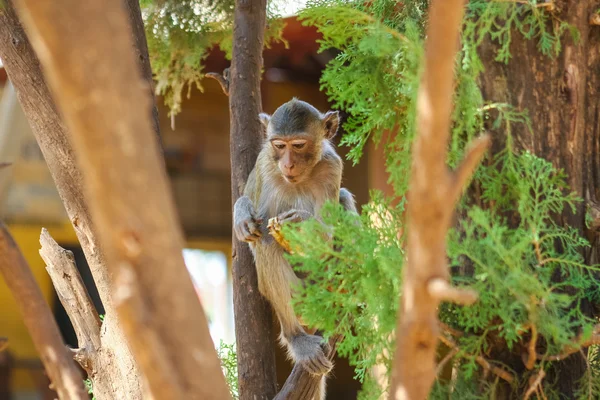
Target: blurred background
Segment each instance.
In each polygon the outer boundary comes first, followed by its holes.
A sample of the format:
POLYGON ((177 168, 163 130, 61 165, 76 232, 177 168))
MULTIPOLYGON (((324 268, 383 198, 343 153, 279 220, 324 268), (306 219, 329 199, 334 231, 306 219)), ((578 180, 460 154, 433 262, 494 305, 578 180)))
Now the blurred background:
MULTIPOLYGON (((203 92, 193 90, 189 99, 184 100, 181 113, 174 120, 174 130, 161 98, 157 98, 165 157, 171 184, 187 243, 183 255, 209 320, 210 330, 216 346, 222 341, 232 344, 235 340, 230 270, 231 238, 231 212, 228 101, 217 82, 207 79, 203 83, 203 92)), ((0 162, 13 162, 11 167, 0 169, 0 213, 21 249, 56 316, 66 342, 74 348, 77 343, 71 325, 57 298, 38 252, 40 229, 46 227, 59 244, 73 252, 82 276, 99 311, 103 310, 83 255, 43 158, 5 72, 0 65, 0 162)), ((319 35, 314 28, 302 26, 293 16, 287 18, 283 36, 288 44, 276 43, 264 53, 265 68, 262 83, 263 111, 271 113, 280 105, 295 96, 312 104, 323 112, 329 109, 326 96, 319 91, 319 78, 326 63, 336 54, 335 50, 317 53, 319 35)), ((9 338, 9 348, 0 354, 0 399, 24 400, 53 398, 41 364, 9 291, 0 277, 0 335, 9 338)), ((370 188, 389 192, 382 149, 370 145, 358 166, 346 162, 343 185, 354 193, 359 204, 365 204, 370 188)), ((353 379, 354 373, 344 361, 337 359, 333 378, 328 385, 328 399, 354 399, 359 385, 353 379)), ((222 52, 214 50, 206 61, 206 71, 222 72, 229 64, 222 52)), ((280 350, 278 356, 278 378, 282 384, 291 368, 280 350)), ((340 148, 343 156, 347 149, 340 148)))

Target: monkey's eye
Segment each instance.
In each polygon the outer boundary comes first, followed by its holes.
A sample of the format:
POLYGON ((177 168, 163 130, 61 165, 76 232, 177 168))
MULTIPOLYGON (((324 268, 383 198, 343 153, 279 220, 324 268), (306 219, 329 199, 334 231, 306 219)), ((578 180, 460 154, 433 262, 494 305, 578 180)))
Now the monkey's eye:
POLYGON ((277 141, 272 143, 274 147, 280 150, 281 150, 285 149, 286 145, 284 142, 281 142, 277 141))
POLYGON ((294 141, 293 140, 292 145, 296 150, 300 150, 304 148, 305 145, 306 147, 306 141, 300 140, 298 141, 294 141))

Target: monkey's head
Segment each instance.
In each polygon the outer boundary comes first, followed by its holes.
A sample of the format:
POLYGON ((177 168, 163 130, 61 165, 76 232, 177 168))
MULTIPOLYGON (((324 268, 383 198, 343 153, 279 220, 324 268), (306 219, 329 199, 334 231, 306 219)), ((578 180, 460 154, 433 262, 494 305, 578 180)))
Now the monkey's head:
POLYGON ((314 106, 295 98, 281 106, 270 116, 262 112, 259 116, 264 128, 267 144, 270 148, 273 158, 286 181, 293 184, 301 182, 309 176, 314 166, 320 161, 322 154, 323 142, 332 139, 337 133, 339 122, 339 115, 337 111, 329 111, 323 115, 314 106))

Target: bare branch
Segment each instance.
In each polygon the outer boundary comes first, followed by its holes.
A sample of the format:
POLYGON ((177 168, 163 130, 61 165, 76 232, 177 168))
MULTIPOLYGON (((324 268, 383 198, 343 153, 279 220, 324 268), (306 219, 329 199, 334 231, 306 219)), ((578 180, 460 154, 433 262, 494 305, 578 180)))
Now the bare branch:
POLYGON ((118 290, 115 294, 115 302, 121 310, 123 328, 128 336, 136 338, 130 345, 140 367, 145 374, 151 385, 153 394, 157 399, 183 399, 180 379, 175 375, 167 352, 158 335, 148 327, 151 317, 148 309, 142 300, 143 296, 138 285, 134 269, 128 265, 122 265, 117 278, 117 286, 118 290))
POLYGON ((581 348, 585 348, 594 345, 600 345, 600 325, 596 325, 591 336, 588 340, 581 342, 581 338, 577 338, 573 340, 574 344, 572 345, 565 346, 560 354, 554 355, 545 355, 537 354, 537 360, 559 361, 564 359, 575 353, 577 353, 581 348))
POLYGON ((438 302, 447 301, 464 305, 471 305, 478 299, 478 295, 475 291, 468 289, 462 289, 453 287, 445 280, 438 278, 434 278, 428 282, 428 290, 431 297, 435 298, 438 302))
POLYGON ((489 139, 484 137, 476 141, 468 152, 462 164, 453 175, 447 172, 447 144, 450 131, 454 77, 455 58, 459 45, 459 36, 464 10, 465 0, 432 0, 430 4, 429 19, 426 37, 425 66, 418 95, 417 114, 417 134, 413 147, 413 158, 408 194, 407 219, 409 224, 407 246, 407 264, 403 271, 402 299, 396 331, 398 340, 392 371, 391 399, 416 400, 427 398, 436 376, 435 361, 439 328, 437 314, 438 305, 443 299, 469 304, 477 297, 471 292, 451 288, 447 282, 449 275, 446 256, 446 237, 456 201, 488 145, 489 139))
POLYGON ((450 190, 451 190, 451 196, 450 198, 453 204, 457 202, 466 186, 467 183, 470 178, 479 164, 483 156, 491 144, 491 138, 488 134, 484 134, 473 141, 466 151, 465 157, 454 173, 454 183, 450 190))
POLYGON ((541 383, 543 379, 546 375, 545 371, 542 369, 540 369, 537 374, 531 377, 529 382, 529 386, 524 396, 524 400, 527 400, 535 393, 541 388, 541 383))
POLYGON ((20 250, 4 224, 0 222, 0 272, 16 301, 17 305, 47 372, 58 394, 61 399, 75 399, 87 400, 88 396, 84 388, 82 377, 65 346, 50 308, 46 302, 20 250))
MULTIPOLYGON (((47 86, 37 58, 17 17, 11 0, 5 0, 0 17, 0 57, 14 87, 23 111, 35 136, 83 251, 106 313, 102 331, 103 347, 91 378, 94 386, 94 392, 98 398, 121 398, 125 400, 140 400, 145 397, 143 380, 130 351, 116 316, 116 311, 112 302, 113 289, 104 255, 101 250, 89 209, 84 199, 84 184, 66 128, 55 106, 54 101, 47 86), (101 382, 106 375, 106 383, 101 382)), ((130 21, 141 20, 141 15, 134 16, 132 4, 129 8, 130 21)), ((137 3, 137 0, 125 0, 125 4, 137 3)), ((139 55, 144 54, 144 50, 140 48, 139 55)))
MULTIPOLYGON (((488 362, 485 358, 480 355, 475 356, 475 360, 485 371, 489 371, 507 382, 511 383, 514 381, 514 377, 512 373, 501 368, 493 365, 488 362)), ((445 344, 452 349, 457 350, 457 354, 460 350, 460 349, 456 342, 452 339, 444 335, 439 335, 439 340, 445 344)))
POLYGON ((59 246, 44 227, 40 236, 41 248, 39 252, 46 265, 46 269, 56 290, 58 296, 73 325, 81 352, 96 352, 100 347, 100 331, 101 321, 78 271, 72 252, 66 250, 59 246))
POLYGON ((210 72, 205 74, 206 77, 209 78, 216 80, 220 85, 223 92, 226 96, 229 96, 229 84, 230 86, 229 77, 229 68, 226 68, 223 73, 222 75, 218 73, 214 72, 210 72))
POLYGON ((535 362, 537 358, 536 348, 538 336, 537 327, 533 324, 531 324, 531 337, 530 341, 528 345, 528 355, 527 360, 524 366, 529 370, 533 369, 535 362))
MULTIPOLYGON (((116 309, 132 346, 141 333, 156 335, 158 343, 166 349, 165 365, 158 367, 173 374, 148 382, 153 394, 166 393, 160 385, 165 380, 177 385, 170 377, 177 376, 180 381, 181 398, 226 399, 230 397, 208 329, 204 312, 185 266, 182 254, 183 240, 159 147, 149 118, 151 107, 150 94, 143 82, 132 49, 131 29, 121 0, 66 0, 59 3, 49 0, 15 0, 16 9, 28 31, 29 37, 38 54, 54 98, 69 129, 74 149, 77 153, 86 189, 86 196, 98 235, 98 244, 104 252, 112 277, 118 277, 122 268, 132 268, 140 289, 131 292, 143 298, 119 302, 116 309), (138 300, 145 306, 149 316, 141 323, 134 308, 138 300), (137 330, 130 328, 140 323, 137 330)), ((157 370, 141 370, 147 376, 155 376, 157 370)), ((147 354, 133 352, 136 360, 147 354)))

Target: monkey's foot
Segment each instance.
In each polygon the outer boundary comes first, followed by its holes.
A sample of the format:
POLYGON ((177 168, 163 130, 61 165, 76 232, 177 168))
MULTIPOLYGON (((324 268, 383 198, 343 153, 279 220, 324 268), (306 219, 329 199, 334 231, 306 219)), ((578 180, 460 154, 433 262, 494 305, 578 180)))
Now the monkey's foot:
POLYGON ((302 334, 293 338, 290 343, 291 348, 295 361, 303 366, 310 374, 322 376, 328 374, 333 368, 333 362, 328 358, 328 354, 330 351, 330 346, 321 336, 302 334))

